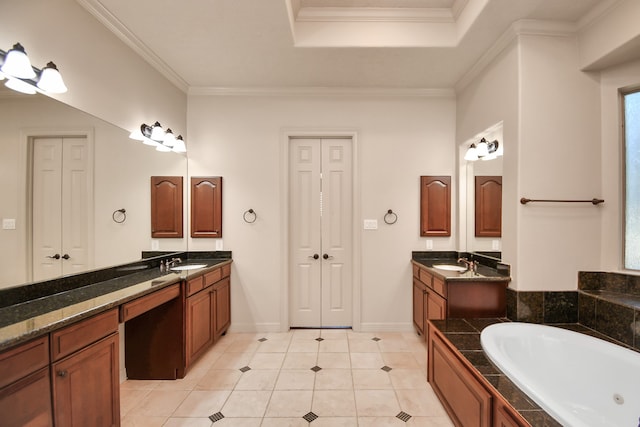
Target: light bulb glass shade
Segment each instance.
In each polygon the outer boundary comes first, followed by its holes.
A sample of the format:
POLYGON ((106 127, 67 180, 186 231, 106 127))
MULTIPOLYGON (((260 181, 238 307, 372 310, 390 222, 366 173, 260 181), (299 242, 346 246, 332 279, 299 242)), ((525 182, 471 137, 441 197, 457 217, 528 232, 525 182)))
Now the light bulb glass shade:
POLYGON ((53 62, 49 62, 42 70, 37 84, 38 88, 46 92, 51 93, 64 93, 68 90, 66 86, 63 81, 62 77, 58 70, 56 66, 53 62))
POLYGON ((497 156, 495 150, 494 152, 490 153, 486 156, 482 157, 481 160, 485 161, 492 160, 497 158, 497 156))
POLYGON ((35 79, 36 74, 24 49, 20 43, 16 43, 5 55, 4 62, 0 70, 8 76, 10 76, 25 79, 35 79))
POLYGON ((176 139, 173 149, 174 152, 182 153, 186 152, 186 146, 183 140, 181 135, 179 135, 176 139))
POLYGON ((146 145, 155 146, 156 146, 159 144, 158 142, 146 137, 145 136, 142 140, 142 143, 146 145))
POLYGON ((0 71, 0 81, 4 80, 5 78, 4 74, 0 71))
POLYGON ((158 142, 162 142, 164 140, 165 132, 163 128, 161 126, 159 122, 155 122, 155 123, 152 127, 150 138, 151 139, 158 142))
POLYGON ((175 144, 176 139, 173 133, 170 128, 168 128, 165 134, 163 144, 168 147, 173 147, 175 144))
POLYGON ((464 159, 467 161, 474 161, 478 160, 477 150, 475 146, 475 145, 472 144, 469 148, 465 154, 464 159))
POLYGON ((20 79, 14 78, 10 78, 5 82, 5 86, 13 90, 26 94, 35 94, 36 90, 35 86, 20 79))
POLYGON ((129 138, 135 140, 139 141, 143 141, 144 139, 145 138, 140 129, 136 129, 130 133, 129 138))
POLYGON ((157 144, 156 149, 156 151, 163 152, 169 152, 173 150, 171 148, 166 146, 163 144, 157 144))
POLYGON ((483 137, 476 147, 478 157, 483 157, 489 154, 489 148, 487 142, 483 137))
POLYGON ((498 156, 502 156, 503 154, 503 145, 501 144, 496 140, 497 141, 494 141, 497 145, 496 155, 498 156))

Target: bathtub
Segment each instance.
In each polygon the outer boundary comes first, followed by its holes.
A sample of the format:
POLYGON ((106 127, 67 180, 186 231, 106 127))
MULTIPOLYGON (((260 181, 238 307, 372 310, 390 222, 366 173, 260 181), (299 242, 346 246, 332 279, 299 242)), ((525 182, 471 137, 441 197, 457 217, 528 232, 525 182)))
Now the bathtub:
POLYGON ((481 334, 481 345, 489 359, 526 394, 542 408, 564 426, 571 427, 593 426, 612 427, 640 427, 640 353, 635 352, 593 337, 551 326, 515 322, 495 324, 484 329, 481 334))

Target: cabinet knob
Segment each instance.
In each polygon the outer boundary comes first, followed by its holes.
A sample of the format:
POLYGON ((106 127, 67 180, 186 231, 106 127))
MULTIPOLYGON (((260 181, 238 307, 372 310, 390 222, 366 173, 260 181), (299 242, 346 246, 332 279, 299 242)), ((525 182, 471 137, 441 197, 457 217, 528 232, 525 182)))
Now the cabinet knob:
POLYGON ((64 378, 67 376, 68 372, 65 370, 59 370, 61 371, 57 371, 57 375, 62 378, 64 378))

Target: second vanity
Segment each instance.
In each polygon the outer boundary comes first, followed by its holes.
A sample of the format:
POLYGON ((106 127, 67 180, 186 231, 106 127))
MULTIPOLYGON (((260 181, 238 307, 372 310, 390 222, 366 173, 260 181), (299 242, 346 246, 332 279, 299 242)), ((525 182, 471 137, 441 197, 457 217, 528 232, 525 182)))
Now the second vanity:
POLYGON ((440 320, 450 318, 489 318, 504 317, 506 313, 506 289, 510 281, 508 267, 492 258, 456 252, 414 252, 412 256, 413 282, 413 321, 418 333, 426 338, 428 334, 428 320, 440 320), (476 271, 469 270, 461 272, 454 270, 459 265, 457 261, 460 257, 477 262, 476 271))
POLYGON ((0 291, 0 413, 4 414, 1 424, 8 427, 28 425, 49 426, 90 425, 120 426, 119 393, 119 335, 124 327, 125 357, 128 377, 134 379, 181 379, 197 359, 226 332, 230 324, 230 281, 231 253, 182 253, 145 259, 139 262, 0 291), (179 271, 166 271, 159 268, 160 262, 179 255, 185 263, 197 264, 196 268, 179 271))

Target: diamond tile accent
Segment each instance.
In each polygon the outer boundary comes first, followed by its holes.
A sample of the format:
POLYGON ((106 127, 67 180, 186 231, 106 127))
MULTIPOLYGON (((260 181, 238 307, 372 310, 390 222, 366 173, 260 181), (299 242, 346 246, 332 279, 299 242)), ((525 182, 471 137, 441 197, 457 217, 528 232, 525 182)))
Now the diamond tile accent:
POLYGON ((315 366, 311 368, 310 369, 315 372, 317 372, 321 370, 322 368, 316 365, 317 366, 315 366))
POLYGON ((318 417, 315 413, 311 412, 305 414, 302 418, 306 420, 307 422, 311 422, 318 418, 318 417))
POLYGON ((315 340, 319 342, 324 341, 324 339, 320 337, 315 339, 315 340))
POLYGON ((386 366, 384 366, 381 368, 383 371, 388 372, 392 370, 392 368, 388 366, 384 365, 386 366))
POLYGON ((245 372, 246 372, 252 369, 248 366, 245 366, 239 369, 239 370, 244 373, 245 372))
POLYGON ((412 416, 402 411, 396 415, 396 419, 397 418, 405 422, 408 422, 412 416))
POLYGON ((267 338, 263 338, 265 337, 258 339, 259 342, 262 342, 267 341, 267 338))
POLYGON ((209 417, 210 420, 215 423, 216 422, 223 419, 224 417, 224 415, 220 412, 218 412, 210 416, 209 417))
POLYGON ((375 337, 373 338, 372 339, 372 340, 377 342, 381 340, 381 338, 375 337))

